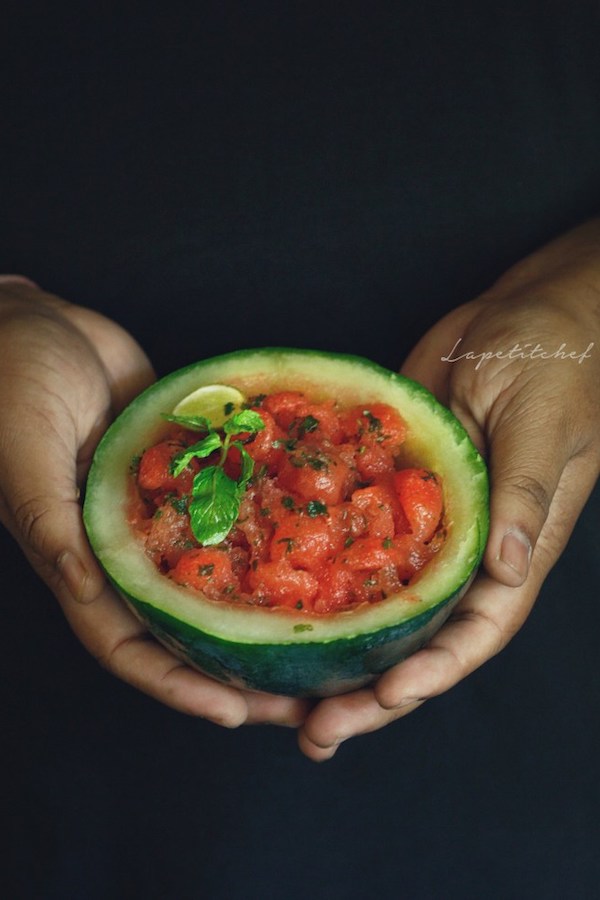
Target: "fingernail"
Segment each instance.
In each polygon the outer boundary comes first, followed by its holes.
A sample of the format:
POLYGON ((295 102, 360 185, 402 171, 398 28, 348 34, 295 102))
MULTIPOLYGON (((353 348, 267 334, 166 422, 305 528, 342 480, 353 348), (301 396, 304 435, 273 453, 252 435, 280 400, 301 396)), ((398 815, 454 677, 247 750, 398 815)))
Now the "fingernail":
POLYGON ((89 578, 89 573, 77 555, 71 551, 67 550, 60 555, 57 561, 57 568, 67 588, 74 600, 84 604, 90 602, 93 598, 86 598, 86 589, 89 578))
POLYGON ((514 528, 507 531, 503 538, 500 551, 499 560, 508 566, 524 581, 528 573, 531 554, 531 546, 527 537, 521 530, 514 528))

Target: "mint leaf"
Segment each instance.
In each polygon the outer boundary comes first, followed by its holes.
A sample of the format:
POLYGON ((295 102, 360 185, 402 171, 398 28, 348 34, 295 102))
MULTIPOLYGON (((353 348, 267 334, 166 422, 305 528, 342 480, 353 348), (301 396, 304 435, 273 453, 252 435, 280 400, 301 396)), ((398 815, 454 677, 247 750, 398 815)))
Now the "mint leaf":
POLYGON ((209 419, 202 416, 179 416, 163 413, 162 416, 165 420, 182 426, 189 430, 196 431, 203 431, 210 432, 213 430, 209 419))
POLYGON ((235 441, 231 444, 239 450, 241 457, 241 472, 240 477, 238 480, 238 488, 241 494, 245 489, 254 471, 254 461, 248 453, 240 441, 235 441))
POLYGON ((208 456, 213 452, 222 447, 222 441, 218 434, 211 432, 201 441, 189 447, 185 450, 175 455, 171 463, 171 472, 174 477, 178 476, 193 458, 204 458, 208 456))
POLYGON ((229 533, 239 515, 240 495, 237 483, 228 477, 220 466, 210 466, 200 471, 195 477, 193 487, 193 497, 189 507, 189 511, 192 531, 199 543, 208 546, 220 543, 229 533))
POLYGON ((253 434, 264 429, 265 424, 261 416, 256 412, 252 410, 244 410, 234 415, 224 423, 223 429, 226 434, 238 434, 244 432, 248 432, 253 434))

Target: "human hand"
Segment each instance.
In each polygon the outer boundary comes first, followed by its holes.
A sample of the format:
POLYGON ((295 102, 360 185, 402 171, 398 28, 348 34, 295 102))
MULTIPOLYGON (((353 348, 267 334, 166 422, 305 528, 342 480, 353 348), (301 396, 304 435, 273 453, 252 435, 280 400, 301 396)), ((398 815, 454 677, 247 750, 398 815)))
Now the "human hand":
POLYGON ((423 383, 462 420, 476 446, 488 458, 491 478, 491 529, 482 570, 445 625, 421 651, 389 670, 371 687, 320 702, 306 720, 298 735, 302 751, 316 762, 332 757, 343 740, 380 728, 416 709, 427 699, 443 693, 501 650, 524 623, 535 601, 544 580, 561 553, 598 476, 600 461, 600 355, 593 345, 600 332, 600 225, 592 222, 548 246, 505 275, 489 292, 451 312, 429 331, 406 360, 402 372, 423 383), (541 352, 552 354, 559 350, 572 358, 541 358, 541 352), (479 357, 501 351, 502 358, 479 357))
POLYGON ((116 324, 94 312, 49 295, 23 277, 0 277, 0 468, 0 519, 19 543, 33 567, 55 593, 74 632, 90 652, 113 674, 173 708, 230 727, 245 723, 272 722, 296 727, 305 716, 306 702, 236 690, 188 668, 152 638, 106 582, 89 548, 82 522, 79 495, 96 444, 114 415, 155 378, 148 360, 133 338, 116 324))

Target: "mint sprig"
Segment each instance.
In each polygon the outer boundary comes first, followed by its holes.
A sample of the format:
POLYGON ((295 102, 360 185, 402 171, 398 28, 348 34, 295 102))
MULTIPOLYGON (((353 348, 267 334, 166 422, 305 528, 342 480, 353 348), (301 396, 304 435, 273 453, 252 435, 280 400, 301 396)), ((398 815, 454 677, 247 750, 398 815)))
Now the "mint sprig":
POLYGON ((197 540, 204 545, 212 545, 220 543, 228 535, 238 516, 241 497, 239 485, 233 480, 218 466, 210 466, 200 471, 195 477, 189 511, 192 530, 197 540))
POLYGON ((260 414, 250 409, 247 409, 235 414, 224 422, 223 429, 226 434, 239 434, 244 432, 255 433, 265 428, 265 424, 260 414))
POLYGON ((209 420, 202 417, 186 417, 164 416, 169 420, 190 427, 186 422, 193 420, 193 430, 209 431, 207 436, 197 443, 187 448, 173 458, 171 469, 174 476, 179 475, 194 458, 204 459, 220 449, 219 463, 207 467, 196 474, 193 483, 189 508, 191 529, 198 542, 206 546, 217 544, 224 540, 237 520, 241 501, 254 469, 254 462, 240 440, 231 440, 237 434, 257 434, 266 427, 260 415, 252 410, 242 410, 225 421, 222 428, 224 438, 213 428, 209 420), (223 469, 229 450, 233 446, 239 450, 241 458, 241 472, 237 481, 229 477, 223 469))
POLYGON ((201 441, 189 447, 184 451, 176 455, 173 459, 171 465, 171 472, 174 477, 178 476, 194 458, 205 458, 217 450, 222 448, 222 440, 216 432, 211 432, 201 441))

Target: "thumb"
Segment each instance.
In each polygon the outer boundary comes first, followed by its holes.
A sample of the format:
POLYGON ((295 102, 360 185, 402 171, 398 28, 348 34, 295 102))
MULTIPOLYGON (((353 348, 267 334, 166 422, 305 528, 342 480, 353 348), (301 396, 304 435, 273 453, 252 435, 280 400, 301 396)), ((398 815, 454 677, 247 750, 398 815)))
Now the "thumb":
POLYGON ((17 429, 4 417, 0 447, 0 463, 2 474, 0 501, 0 519, 20 545, 33 567, 61 601, 74 599, 80 603, 91 603, 102 590, 104 579, 88 545, 83 525, 76 476, 76 441, 66 422, 54 424, 40 414, 29 412, 26 424, 20 423, 17 429))
POLYGON ((488 573, 498 581, 508 586, 517 587, 524 583, 529 571, 532 554, 549 512, 552 501, 571 453, 568 439, 559 421, 540 404, 532 405, 517 396, 503 410, 498 421, 490 426, 488 440, 491 487, 490 513, 491 519, 490 533, 484 561, 488 573))

